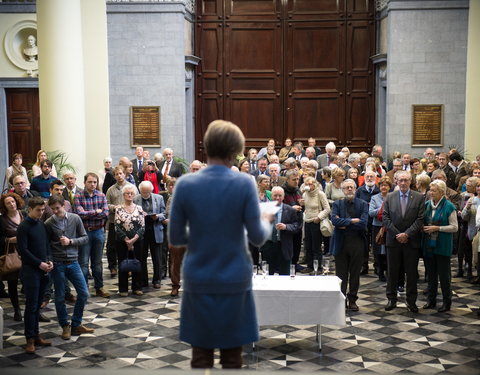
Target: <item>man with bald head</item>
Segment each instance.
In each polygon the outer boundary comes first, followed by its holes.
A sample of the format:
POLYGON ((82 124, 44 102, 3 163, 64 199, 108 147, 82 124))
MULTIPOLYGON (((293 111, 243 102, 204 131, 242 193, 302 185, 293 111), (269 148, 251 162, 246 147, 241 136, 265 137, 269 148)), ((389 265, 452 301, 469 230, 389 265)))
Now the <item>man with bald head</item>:
POLYGON ((161 161, 157 166, 163 177, 162 182, 162 190, 166 190, 165 186, 168 177, 173 177, 177 178, 181 176, 184 172, 182 165, 178 162, 174 160, 173 156, 174 154, 172 148, 164 148, 163 154, 164 160, 161 161))

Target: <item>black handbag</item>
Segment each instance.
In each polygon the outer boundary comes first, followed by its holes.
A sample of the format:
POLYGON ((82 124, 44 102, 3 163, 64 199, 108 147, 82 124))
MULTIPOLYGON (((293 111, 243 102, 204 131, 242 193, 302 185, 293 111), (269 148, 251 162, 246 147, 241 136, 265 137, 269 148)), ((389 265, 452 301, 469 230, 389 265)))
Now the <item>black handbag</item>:
POLYGON ((119 271, 122 272, 127 272, 136 273, 141 272, 142 269, 140 261, 137 259, 135 257, 134 251, 128 251, 128 255, 127 258, 122 261, 119 266, 119 271))

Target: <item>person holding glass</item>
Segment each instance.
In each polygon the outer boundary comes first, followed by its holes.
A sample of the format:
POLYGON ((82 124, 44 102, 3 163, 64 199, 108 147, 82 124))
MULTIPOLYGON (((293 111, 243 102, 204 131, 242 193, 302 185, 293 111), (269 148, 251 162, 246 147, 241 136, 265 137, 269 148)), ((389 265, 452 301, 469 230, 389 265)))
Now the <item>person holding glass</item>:
POLYGON ((425 309, 432 309, 436 307, 436 302, 439 279, 443 297, 443 303, 437 312, 445 312, 450 310, 452 301, 451 280, 451 263, 450 259, 453 251, 453 235, 458 229, 457 214, 455 206, 445 197, 446 187, 445 181, 436 180, 430 183, 430 193, 431 199, 425 202, 425 212, 422 242, 422 247, 427 273, 428 286, 427 303, 422 307, 425 309))
MULTIPOLYGON (((133 184, 126 184, 122 189, 124 203, 116 208, 114 221, 115 225, 116 243, 116 247, 119 266, 123 260, 129 257, 129 252, 133 252, 136 259, 140 260, 142 255, 142 244, 145 228, 144 213, 142 207, 135 204, 133 200, 138 191, 133 184)), ((123 272, 119 270, 118 275, 119 291, 119 295, 123 297, 128 296, 128 272, 123 272)), ((142 277, 141 272, 132 272, 132 293, 139 296, 143 295, 142 286, 142 277)))
POLYGON ((252 261, 247 250, 247 241, 259 247, 269 237, 272 217, 261 216, 255 185, 247 174, 234 172, 231 168, 236 156, 243 151, 245 139, 240 129, 231 122, 217 120, 210 123, 204 137, 208 166, 196 173, 188 174, 178 180, 173 197, 169 227, 169 238, 171 246, 179 248, 187 247, 183 264, 183 289, 180 320, 180 339, 192 345, 191 368, 212 368, 214 361, 214 348, 220 348, 220 362, 223 368, 240 368, 242 364, 242 346, 258 340, 258 327, 252 289, 252 261))
MULTIPOLYGON (((24 207, 24 203, 21 197, 15 193, 10 192, 1 196, 0 201, 0 246, 4 247, 3 251, 0 252, 0 256, 6 253, 10 247, 16 248, 17 240, 17 228, 23 220, 23 216, 21 211, 24 207)), ((14 321, 22 321, 22 315, 20 309, 18 294, 18 284, 19 272, 15 272, 8 275, 3 279, 7 281, 9 297, 13 308, 14 308, 14 321)))

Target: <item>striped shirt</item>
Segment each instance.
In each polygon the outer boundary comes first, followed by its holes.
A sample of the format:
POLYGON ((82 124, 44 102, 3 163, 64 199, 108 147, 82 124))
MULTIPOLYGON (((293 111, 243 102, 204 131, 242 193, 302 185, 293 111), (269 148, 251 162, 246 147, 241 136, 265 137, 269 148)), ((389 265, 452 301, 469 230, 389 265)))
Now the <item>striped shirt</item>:
POLYGON ((107 218, 109 211, 106 196, 101 192, 95 189, 92 196, 85 190, 75 193, 74 203, 75 201, 75 211, 81 218, 86 229, 93 228, 99 228, 103 226, 107 218), (96 212, 97 208, 103 211, 100 213, 96 212))

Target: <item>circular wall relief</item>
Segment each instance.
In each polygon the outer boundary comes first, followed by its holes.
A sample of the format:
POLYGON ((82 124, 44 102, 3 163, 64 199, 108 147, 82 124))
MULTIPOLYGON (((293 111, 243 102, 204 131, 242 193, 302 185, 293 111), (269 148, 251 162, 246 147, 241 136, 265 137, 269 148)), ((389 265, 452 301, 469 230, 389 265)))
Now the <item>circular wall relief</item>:
POLYGON ((37 25, 35 21, 29 20, 25 20, 19 22, 10 28, 5 35, 4 44, 4 49, 8 58, 14 65, 24 70, 29 71, 38 70, 38 61, 36 57, 30 56, 30 57, 24 54, 24 50, 27 46, 27 39, 31 34, 37 39, 37 25), (30 59, 34 61, 29 61, 30 59))

